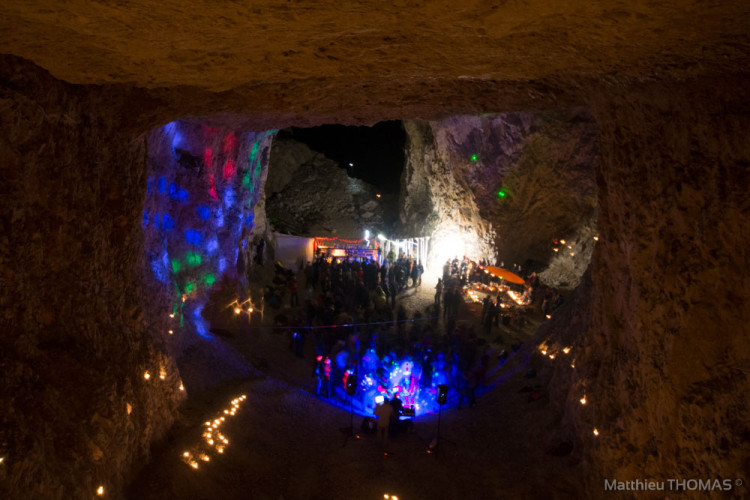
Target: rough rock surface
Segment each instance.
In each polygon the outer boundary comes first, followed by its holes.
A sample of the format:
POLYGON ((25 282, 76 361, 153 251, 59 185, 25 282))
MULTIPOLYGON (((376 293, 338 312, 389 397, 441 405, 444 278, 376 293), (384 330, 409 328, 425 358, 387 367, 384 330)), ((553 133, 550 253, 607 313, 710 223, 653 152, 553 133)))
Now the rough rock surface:
POLYGON ((439 271, 446 260, 465 255, 475 258, 485 257, 494 261, 496 253, 493 246, 494 234, 491 224, 481 217, 473 194, 464 179, 455 173, 453 167, 435 141, 432 123, 423 121, 409 121, 404 123, 407 139, 406 163, 402 177, 400 208, 400 219, 401 233, 408 237, 430 236, 427 268, 434 274, 439 271))
MULTIPOLYGON (((555 386, 567 406, 566 420, 580 439, 592 472, 590 491, 600 490, 604 478, 626 480, 641 478, 743 478, 750 469, 750 430, 747 417, 750 398, 750 352, 747 341, 750 299, 747 240, 750 205, 746 194, 750 184, 750 145, 744 132, 750 125, 747 81, 715 82, 690 89, 658 86, 594 101, 594 110, 601 129, 602 163, 598 170, 599 240, 592 259, 590 296, 580 303, 576 321, 553 317, 555 333, 565 339, 561 346, 574 344, 575 370, 559 370, 555 386), (588 402, 584 407, 578 401, 585 394, 588 402)), ((745 491, 739 488, 734 490, 741 497, 745 491)))
POLYGON ((63 3, 49 0, 40 2, 5 1, 0 8, 0 51, 25 57, 50 70, 56 77, 74 83, 127 83, 154 89, 151 95, 188 115, 226 113, 258 121, 273 114, 276 123, 247 129, 281 128, 280 119, 303 123, 372 123, 388 118, 435 118, 460 114, 537 109, 586 102, 586 82, 605 81, 609 84, 666 78, 685 80, 700 75, 719 74, 750 66, 748 46, 750 11, 745 1, 712 3, 699 0, 663 2, 594 0, 501 2, 440 0, 426 3, 363 1, 350 4, 313 0, 280 3, 275 1, 173 3, 145 0, 108 4, 76 0, 63 3))
MULTIPOLYGON (((181 4, 147 1, 96 4, 77 0, 69 2, 3 2, 0 6, 0 52, 26 57, 68 82, 104 84, 100 86, 62 85, 34 66, 3 56, 0 109, 2 164, 2 362, 3 445, 8 447, 0 484, 5 497, 89 498, 101 480, 114 493, 171 421, 178 395, 175 373, 156 340, 167 325, 161 309, 152 311, 141 226, 146 177, 144 136, 154 127, 177 119, 204 116, 211 122, 251 130, 329 123, 369 124, 384 119, 440 119, 454 115, 557 109, 575 104, 591 108, 601 135, 601 162, 597 170, 599 241, 591 264, 590 313, 582 309, 580 324, 592 325, 575 343, 576 365, 558 391, 591 481, 591 497, 600 498, 603 478, 747 477, 748 463, 748 271, 748 168, 750 7, 743 1, 624 2, 535 0, 494 5, 478 0, 422 4, 313 2, 240 4, 231 2, 181 4), (145 367, 158 368, 162 361, 167 371, 164 385, 144 381, 145 367), (584 408, 577 402, 584 382, 591 400, 584 408)), ((567 326, 552 318, 561 333, 567 326)))
MULTIPOLYGON (((590 116, 581 110, 566 113, 526 114, 517 113, 475 116, 457 116, 434 122, 410 122, 406 128, 409 137, 407 166, 403 175, 401 222, 406 232, 415 231, 432 236, 433 253, 441 253, 441 260, 466 253, 475 257, 485 256, 506 264, 534 261, 540 264, 563 254, 553 252, 553 239, 571 239, 587 225, 586 237, 590 238, 595 230, 596 198, 594 168, 598 158, 596 128, 590 116)), ((575 288, 591 257, 591 245, 581 245, 580 252, 568 249, 565 259, 555 258, 555 270, 546 276, 550 284, 575 288)))
POLYGON ((0 168, 1 188, 0 285, 0 405, 4 409, 0 426, 0 443, 3 459, 0 469, 0 498, 92 498, 100 484, 109 492, 119 492, 135 470, 148 459, 151 444, 165 434, 184 395, 177 369, 160 337, 168 328, 166 313, 151 306, 153 297, 143 291, 147 280, 141 224, 146 182, 145 141, 132 133, 118 117, 127 111, 131 95, 111 89, 82 89, 58 82, 42 70, 5 57, 0 65, 0 168))
POLYGON ((386 195, 376 196, 380 190, 366 182, 351 177, 332 160, 311 150, 306 145, 292 139, 276 139, 272 146, 268 178, 265 189, 266 197, 265 209, 268 219, 280 231, 303 236, 334 236, 351 239, 363 238, 363 230, 368 229, 374 235, 380 232, 390 233, 391 227, 384 207, 391 199, 386 195))
POLYGON ((151 274, 150 293, 153 302, 163 308, 162 314, 174 314, 173 323, 162 336, 176 360, 187 389, 195 392, 250 373, 250 367, 239 355, 220 343, 209 327, 234 316, 232 302, 242 296, 253 251, 253 242, 263 236, 266 227, 264 214, 256 210, 265 178, 274 131, 255 133, 212 127, 188 121, 176 121, 154 129, 148 136, 148 173, 142 223, 145 236, 145 252, 151 274))

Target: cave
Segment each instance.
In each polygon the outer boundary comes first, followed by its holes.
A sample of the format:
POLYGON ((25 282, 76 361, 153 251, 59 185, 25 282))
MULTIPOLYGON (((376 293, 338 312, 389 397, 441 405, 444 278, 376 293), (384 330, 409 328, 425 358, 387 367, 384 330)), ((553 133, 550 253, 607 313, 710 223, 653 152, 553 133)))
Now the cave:
POLYGON ((617 491, 624 498, 673 494, 745 496, 750 461, 750 382, 748 248, 750 201, 749 11, 743 2, 519 3, 471 1, 467 3, 329 5, 310 2, 170 5, 146 1, 111 4, 7 2, 0 7, 0 120, 2 259, 0 493, 3 498, 463 498, 601 498, 617 491), (338 429, 349 422, 349 408, 325 404, 309 392, 310 364, 283 349, 259 351, 262 338, 283 346, 287 339, 259 313, 258 291, 274 272, 274 235, 359 239, 364 228, 391 238, 430 237, 431 275, 447 256, 467 254, 531 270, 566 294, 563 306, 540 321, 495 373, 498 384, 470 410, 447 409, 417 417, 417 429, 430 429, 424 446, 397 444, 395 454, 338 429), (399 154, 389 175, 338 155, 312 138, 318 129, 345 143, 347 130, 382 128, 399 154), (211 439, 213 453, 193 455, 189 443, 211 439), (442 420, 442 439, 429 443, 442 420))

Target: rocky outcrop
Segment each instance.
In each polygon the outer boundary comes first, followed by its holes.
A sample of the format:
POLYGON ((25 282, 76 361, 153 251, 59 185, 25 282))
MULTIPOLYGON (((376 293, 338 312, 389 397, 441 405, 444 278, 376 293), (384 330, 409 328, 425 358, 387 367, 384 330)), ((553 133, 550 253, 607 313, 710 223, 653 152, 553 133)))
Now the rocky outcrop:
POLYGON ((133 471, 148 458, 151 444, 165 434, 184 395, 175 362, 160 339, 170 327, 167 310, 150 308, 152 298, 142 291, 147 280, 141 224, 146 184, 146 145, 127 118, 140 94, 127 89, 79 88, 56 81, 42 70, 12 58, 3 58, 0 67, 0 184, 0 265, 2 269, 0 292, 0 406, 4 408, 0 426, 0 498, 93 498, 99 485, 116 496, 133 471))
POLYGON ((406 128, 409 138, 409 159, 405 170, 401 221, 406 231, 425 231, 434 238, 431 244, 435 250, 461 240, 465 247, 451 250, 459 256, 466 252, 476 258, 485 256, 504 264, 534 262, 541 267, 554 258, 555 270, 545 275, 550 284, 575 288, 590 259, 592 244, 580 244, 577 252, 566 247, 565 258, 554 252, 554 239, 568 239, 571 246, 578 233, 589 240, 596 231, 596 207, 594 170, 598 157, 595 125, 587 112, 575 110, 565 113, 458 116, 435 122, 410 122, 406 128))
POLYGON ((268 181, 265 187, 266 199, 265 210, 270 221, 279 231, 302 236, 336 236, 351 239, 361 239, 366 228, 373 236, 379 232, 391 233, 393 217, 387 209, 388 204, 393 205, 393 195, 382 193, 374 186, 349 176, 336 162, 311 150, 304 144, 291 139, 280 139, 275 141, 271 152, 268 181))
POLYGON ((478 259, 484 257, 494 260, 495 256, 493 245, 494 234, 491 224, 482 218, 471 190, 463 178, 455 172, 453 163, 444 156, 446 152, 436 143, 432 123, 423 121, 408 121, 403 123, 407 136, 406 163, 402 177, 400 212, 400 232, 405 237, 430 237, 427 270, 434 274, 438 274, 446 260, 466 255, 478 259))

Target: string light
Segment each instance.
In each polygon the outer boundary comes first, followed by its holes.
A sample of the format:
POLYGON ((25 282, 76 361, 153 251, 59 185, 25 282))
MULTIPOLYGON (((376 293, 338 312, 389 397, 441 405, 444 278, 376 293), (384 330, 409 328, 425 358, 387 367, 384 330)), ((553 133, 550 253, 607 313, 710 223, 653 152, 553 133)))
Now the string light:
POLYGON ((151 376, 149 372, 147 370, 144 374, 144 378, 145 380, 149 380, 151 376))
POLYGON ((184 391, 184 385, 181 383, 179 387, 180 392, 181 391, 184 391))
POLYGON ((555 359, 555 354, 550 354, 549 357, 551 359, 555 359))
POLYGON ((173 334, 173 330, 169 330, 168 332, 171 336, 173 334))
POLYGON ((593 237, 594 241, 598 241, 599 239, 599 237, 597 236, 595 236, 593 237))
POLYGON ((169 317, 173 319, 175 316, 175 314, 174 313, 170 313, 169 316, 169 317))
POLYGON ((234 310, 234 312, 236 315, 240 314, 241 310, 239 307, 235 307, 234 310))
POLYGON ((594 436, 599 436, 599 432, 597 428, 594 428, 593 431, 594 436))
POLYGON ((567 354, 570 352, 570 347, 565 347, 564 349, 563 347, 563 351, 566 355, 567 354))
POLYGON ((585 394, 580 400, 580 404, 582 405, 586 405, 587 404, 587 400, 585 394))
POLYGON ((100 485, 97 490, 96 492, 98 496, 103 496, 104 494, 104 487, 100 485))

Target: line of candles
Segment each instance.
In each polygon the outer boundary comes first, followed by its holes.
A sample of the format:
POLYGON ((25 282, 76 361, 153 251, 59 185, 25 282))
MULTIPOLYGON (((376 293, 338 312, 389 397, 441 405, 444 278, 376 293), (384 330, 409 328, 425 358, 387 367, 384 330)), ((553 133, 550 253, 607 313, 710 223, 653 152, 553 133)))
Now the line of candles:
MULTIPOLYGON (((549 352, 548 353, 549 349, 545 343, 539 344, 539 349, 542 355, 549 357, 552 361, 556 357, 555 353, 549 352)), ((588 404, 589 400, 585 393, 582 398, 579 399, 580 405, 584 406, 588 404)), ((567 355, 571 352, 571 348, 566 346, 562 350, 563 353, 567 355)), ((597 428, 593 428, 593 435, 598 437, 600 433, 597 428)), ((575 367, 575 363, 573 360, 570 364, 570 367, 574 369, 575 367)))
POLYGON ((223 454, 226 446, 229 445, 229 439, 219 431, 220 426, 226 422, 227 417, 231 417, 235 416, 240 406, 247 398, 244 394, 232 400, 229 407, 225 409, 219 417, 204 423, 205 428, 202 436, 204 440, 204 444, 196 445, 192 451, 187 450, 183 452, 181 459, 193 469, 199 469, 199 461, 208 462, 211 460, 210 452, 214 450, 219 454, 223 454))

